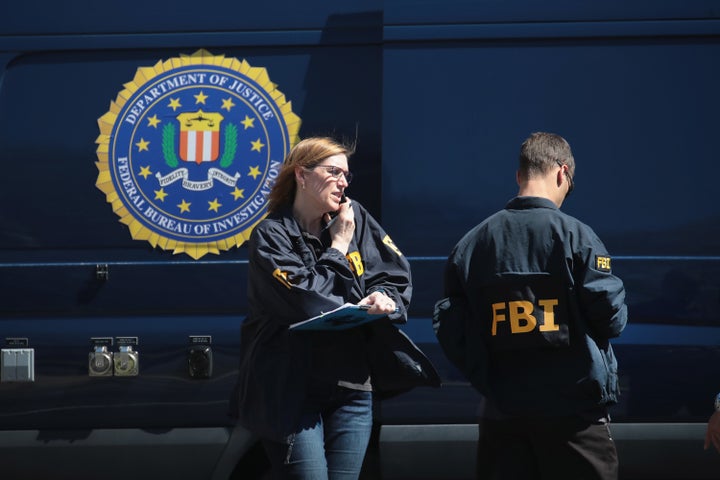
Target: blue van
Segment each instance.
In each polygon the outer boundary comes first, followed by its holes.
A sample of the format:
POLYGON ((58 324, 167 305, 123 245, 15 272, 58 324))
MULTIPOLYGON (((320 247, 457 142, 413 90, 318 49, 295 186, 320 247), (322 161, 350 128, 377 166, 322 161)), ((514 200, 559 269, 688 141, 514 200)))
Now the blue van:
MULTIPOLYGON (((141 131, 128 116, 150 107, 138 97, 144 81, 199 56, 243 72, 248 85, 270 91, 286 121, 276 132, 281 151, 294 139, 321 134, 357 140, 358 149, 350 164, 356 179, 348 193, 374 213, 412 264, 414 283, 411 317, 404 329, 431 358, 444 379, 440 389, 419 389, 375 405, 375 430, 362 476, 369 479, 472 479, 479 396, 442 355, 429 323, 433 304, 441 296, 443 263, 460 235, 505 204, 516 192, 514 177, 520 143, 533 131, 552 131, 569 140, 577 161, 576 190, 562 209, 593 227, 614 256, 614 272, 625 281, 631 321, 614 345, 621 375, 622 399, 612 412, 622 478, 719 478, 720 452, 703 450, 705 427, 720 387, 720 209, 712 197, 720 172, 715 136, 720 129, 720 8, 711 0, 644 3, 548 1, 473 2, 460 0, 317 0, 302 2, 113 2, 27 0, 3 4, 0 20, 0 375, 0 467, 3 479, 66 478, 264 478, 268 466, 252 434, 236 428, 229 413, 237 368, 240 324, 246 312, 247 253, 242 240, 263 209, 247 207, 245 229, 193 251, 172 235, 153 235, 120 199, 122 181, 109 188, 105 176, 113 173, 108 157, 118 138, 141 131), (123 117, 128 131, 111 122, 123 117)), ((199 223, 173 224, 164 216, 167 229, 193 228, 199 223)), ((181 180, 164 176, 168 191, 181 180)), ((151 142, 168 139, 171 133, 157 133, 151 142)), ((245 96, 247 108, 261 108, 245 96)))

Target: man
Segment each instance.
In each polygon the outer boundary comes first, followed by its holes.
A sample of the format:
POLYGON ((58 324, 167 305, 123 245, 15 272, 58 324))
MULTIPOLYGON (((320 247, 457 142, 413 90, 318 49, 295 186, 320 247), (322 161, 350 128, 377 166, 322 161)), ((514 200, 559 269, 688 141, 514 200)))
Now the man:
POLYGON ((447 356, 487 399, 481 421, 478 451, 478 477, 497 479, 617 479, 618 464, 616 448, 610 434, 607 407, 618 400, 617 363, 608 339, 618 336, 626 326, 627 312, 623 282, 611 273, 611 259, 605 247, 590 227, 558 210, 574 185, 575 162, 569 144, 559 135, 535 132, 522 144, 516 178, 520 192, 504 208, 469 231, 454 248, 446 265, 444 298, 435 304, 434 329, 447 356))
POLYGON ((712 444, 716 449, 720 454, 720 393, 717 393, 714 404, 715 410, 708 422, 705 439, 704 448, 707 450, 712 444))

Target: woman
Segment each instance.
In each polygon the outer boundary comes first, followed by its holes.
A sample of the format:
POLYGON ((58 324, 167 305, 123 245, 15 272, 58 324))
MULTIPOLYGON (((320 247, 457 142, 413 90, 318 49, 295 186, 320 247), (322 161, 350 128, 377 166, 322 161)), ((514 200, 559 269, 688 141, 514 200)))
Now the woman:
POLYGON ((273 478, 322 479, 357 479, 371 434, 373 392, 387 396, 420 385, 439 386, 438 374, 417 347, 389 322, 405 322, 412 289, 409 263, 374 218, 357 202, 345 197, 345 190, 353 178, 347 167, 351 149, 329 138, 308 138, 298 143, 287 156, 269 198, 268 216, 255 227, 249 241, 249 314, 242 327, 239 393, 239 423, 258 435, 272 464, 273 478), (387 315, 368 324, 346 330, 301 332, 289 330, 289 326, 349 302, 368 306, 368 313, 387 315))

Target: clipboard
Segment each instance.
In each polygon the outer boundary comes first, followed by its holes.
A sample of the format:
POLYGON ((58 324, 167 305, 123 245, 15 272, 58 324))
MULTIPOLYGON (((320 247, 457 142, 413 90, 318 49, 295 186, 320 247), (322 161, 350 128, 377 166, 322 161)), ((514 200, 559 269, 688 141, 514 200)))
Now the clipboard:
POLYGON ((358 305, 347 303, 335 309, 321 314, 306 320, 290 325, 289 330, 308 331, 322 331, 343 330, 352 328, 378 319, 386 316, 386 314, 368 314, 369 305, 358 305))

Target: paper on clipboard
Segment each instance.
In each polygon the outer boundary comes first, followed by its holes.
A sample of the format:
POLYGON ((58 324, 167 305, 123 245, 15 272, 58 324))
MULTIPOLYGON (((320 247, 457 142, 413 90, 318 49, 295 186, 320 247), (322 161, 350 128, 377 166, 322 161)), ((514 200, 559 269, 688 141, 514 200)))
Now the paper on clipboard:
POLYGON ((358 305, 347 303, 340 307, 311 318, 291 325, 289 330, 342 330, 352 328, 363 324, 386 316, 386 314, 368 314, 367 311, 370 305, 358 305))

